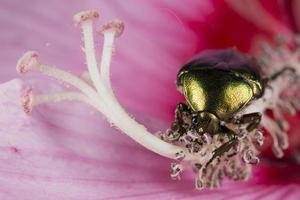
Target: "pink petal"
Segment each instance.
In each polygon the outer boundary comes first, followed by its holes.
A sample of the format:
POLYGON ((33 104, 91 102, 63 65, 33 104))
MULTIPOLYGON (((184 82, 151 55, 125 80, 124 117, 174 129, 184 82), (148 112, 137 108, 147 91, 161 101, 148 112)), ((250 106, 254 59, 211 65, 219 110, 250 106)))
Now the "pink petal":
MULTIPOLYGON (((225 183, 223 189, 215 190, 195 191, 193 187, 193 179, 192 174, 186 173, 181 181, 175 182, 170 180, 168 170, 170 161, 147 151, 133 142, 124 135, 113 129, 96 113, 90 108, 78 103, 66 103, 62 105, 49 105, 37 108, 31 117, 24 114, 19 103, 19 93, 23 86, 21 80, 13 80, 0 86, 1 123, 0 158, 0 198, 7 200, 12 199, 16 200, 37 199, 149 199, 198 199, 202 197, 210 199, 254 199, 260 197, 272 199, 287 195, 291 200, 299 195, 299 171, 293 170, 292 178, 288 179, 286 175, 282 177, 275 168, 266 167, 265 171, 257 170, 255 177, 251 182, 225 183), (266 171, 270 172, 271 168, 275 173, 271 178, 280 177, 280 181, 268 181, 266 171)), ((165 127, 164 123, 141 115, 136 115, 141 122, 149 124, 151 131, 165 127)), ((291 175, 291 170, 286 172, 291 175)))

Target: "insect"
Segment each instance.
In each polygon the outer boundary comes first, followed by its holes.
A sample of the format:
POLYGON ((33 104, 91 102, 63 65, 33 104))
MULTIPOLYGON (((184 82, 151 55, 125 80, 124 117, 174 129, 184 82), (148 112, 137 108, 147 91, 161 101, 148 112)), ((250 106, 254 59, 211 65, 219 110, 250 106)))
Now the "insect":
POLYGON ((209 133, 210 135, 219 134, 224 134, 228 136, 229 140, 217 149, 212 159, 227 151, 238 142, 237 137, 237 133, 227 125, 232 124, 245 127, 244 132, 251 132, 259 127, 261 119, 261 113, 258 112, 236 115, 240 113, 255 100, 263 96, 268 80, 275 78, 285 70, 285 69, 275 74, 271 77, 264 78, 261 76, 260 67, 255 60, 244 55, 233 49, 226 49, 220 50, 204 52, 182 67, 178 73, 177 78, 177 85, 180 91, 184 94, 187 104, 181 103, 177 105, 175 120, 173 126, 173 130, 177 129, 177 132, 182 133, 192 129, 197 131, 198 135, 205 133, 209 133), (190 127, 184 129, 186 122, 183 117, 188 113, 191 117, 190 127))

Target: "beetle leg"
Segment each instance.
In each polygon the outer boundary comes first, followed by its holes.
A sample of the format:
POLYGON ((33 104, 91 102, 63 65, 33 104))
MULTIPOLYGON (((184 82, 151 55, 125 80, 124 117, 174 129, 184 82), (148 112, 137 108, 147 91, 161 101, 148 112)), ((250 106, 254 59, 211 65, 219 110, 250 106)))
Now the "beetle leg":
POLYGON ((230 140, 226 142, 219 147, 215 150, 214 151, 212 158, 207 162, 206 166, 208 166, 215 158, 220 157, 225 153, 229 151, 232 147, 236 145, 238 141, 236 134, 233 130, 230 129, 225 126, 221 126, 220 128, 222 133, 227 135, 229 139, 230 140))
MULTIPOLYGON (((229 141, 225 143, 215 150, 213 156, 207 164, 207 165, 213 161, 216 157, 219 157, 223 155, 224 153, 229 151, 233 146, 237 144, 238 140, 237 138, 237 134, 232 130, 228 128, 225 126, 220 126, 221 133, 223 133, 227 135, 229 139, 229 141)), ((253 131, 255 129, 259 126, 261 119, 261 113, 257 112, 255 113, 251 113, 242 115, 242 116, 234 123, 239 125, 243 124, 247 124, 246 129, 249 132, 253 131)))
POLYGON ((290 73, 295 73, 295 69, 291 67, 287 66, 285 67, 281 70, 277 72, 276 72, 268 77, 267 79, 270 81, 274 80, 281 75, 287 71, 290 71, 290 73))
POLYGON ((249 124, 246 126, 246 130, 249 132, 254 131, 252 130, 257 129, 260 124, 261 120, 261 116, 262 117, 260 112, 254 112, 256 113, 251 113, 242 115, 240 119, 239 118, 237 124, 249 124))

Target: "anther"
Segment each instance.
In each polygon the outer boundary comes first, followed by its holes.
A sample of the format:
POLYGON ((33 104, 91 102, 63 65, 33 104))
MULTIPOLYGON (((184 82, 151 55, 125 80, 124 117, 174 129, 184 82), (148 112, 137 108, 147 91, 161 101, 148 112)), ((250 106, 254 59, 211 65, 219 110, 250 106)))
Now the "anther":
POLYGON ((31 88, 27 88, 29 89, 25 89, 21 97, 21 102, 23 109, 24 112, 29 115, 32 111, 33 105, 33 93, 31 88))
POLYGON ((243 155, 243 160, 248 164, 257 164, 259 161, 258 157, 255 155, 254 156, 254 152, 251 150, 246 150, 243 155))
POLYGON ((176 163, 171 163, 171 171, 170 175, 173 180, 180 180, 180 175, 183 169, 181 165, 176 163))
POLYGON ((175 155, 175 159, 178 161, 180 161, 184 160, 185 156, 184 152, 183 151, 179 151, 181 152, 177 152, 175 155))

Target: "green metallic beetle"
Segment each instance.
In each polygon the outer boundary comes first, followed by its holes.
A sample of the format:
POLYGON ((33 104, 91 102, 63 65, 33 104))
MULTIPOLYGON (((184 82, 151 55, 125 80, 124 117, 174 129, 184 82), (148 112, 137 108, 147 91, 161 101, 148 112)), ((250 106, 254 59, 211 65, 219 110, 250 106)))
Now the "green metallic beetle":
POLYGON ((243 114, 237 121, 234 116, 241 111, 254 100, 260 98, 264 93, 264 89, 266 85, 266 79, 262 79, 259 71, 259 67, 254 59, 245 56, 233 49, 227 49, 225 50, 218 50, 205 52, 199 55, 193 60, 182 67, 178 73, 177 78, 177 85, 179 89, 184 95, 187 102, 188 106, 182 103, 178 104, 176 111, 176 126, 181 126, 180 121, 180 117, 183 112, 190 110, 194 115, 192 122, 192 128, 200 134, 206 132, 210 134, 227 134, 230 140, 217 150, 215 156, 217 156, 231 148, 236 141, 236 133, 224 124, 233 123, 241 125, 246 125, 246 130, 250 132, 258 127, 261 119, 261 114, 257 113, 243 114))
POLYGON ((275 73, 269 77, 262 78, 260 67, 255 59, 242 54, 234 49, 227 49, 223 50, 216 50, 203 52, 181 68, 177 76, 177 84, 178 88, 184 95, 188 105, 181 103, 178 104, 175 114, 175 121, 172 126, 172 133, 175 140, 186 133, 191 130, 199 135, 206 133, 211 135, 218 134, 225 134, 230 139, 216 150, 212 159, 221 155, 235 145, 238 141, 237 136, 242 132, 250 132, 257 129, 261 120, 261 112, 241 114, 243 110, 255 100, 263 96, 266 87, 268 82, 273 80, 286 71, 295 71, 291 68, 287 67, 280 71, 275 73), (239 127, 238 132, 231 129, 232 125, 239 127), (190 118, 190 122, 188 122, 187 118, 190 118))
POLYGON ((248 113, 246 108, 256 100, 263 97, 266 88, 271 88, 270 83, 286 72, 295 74, 295 70, 291 67, 287 66, 271 75, 264 77, 260 67, 256 59, 238 52, 236 49, 227 49, 223 50, 216 50, 206 51, 198 55, 180 69, 177 75, 177 85, 179 90, 184 94, 187 104, 183 103, 178 103, 175 113, 175 120, 167 131, 160 137, 165 141, 184 146, 191 153, 200 153, 203 143, 210 141, 209 136, 220 135, 218 139, 222 145, 215 148, 212 157, 206 164, 207 167, 216 157, 220 157, 226 152, 233 156, 236 151, 239 140, 251 132, 260 135, 259 125, 261 121, 262 113, 258 112, 248 113))

